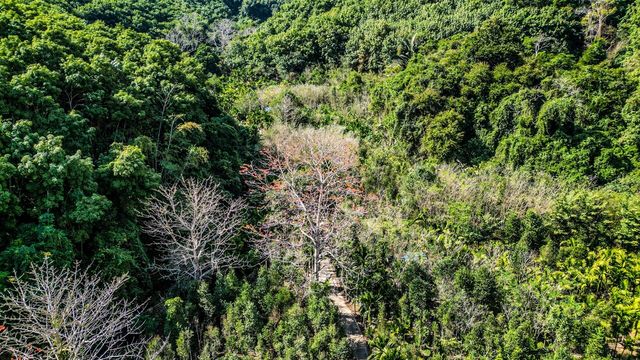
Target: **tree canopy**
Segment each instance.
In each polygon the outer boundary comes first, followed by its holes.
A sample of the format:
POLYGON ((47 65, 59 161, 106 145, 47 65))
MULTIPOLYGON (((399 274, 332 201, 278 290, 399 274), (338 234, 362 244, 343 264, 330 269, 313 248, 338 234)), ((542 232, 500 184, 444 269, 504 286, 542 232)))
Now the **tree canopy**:
POLYGON ((351 359, 354 335, 346 324, 356 318, 371 359, 598 359, 639 357, 640 300, 638 244, 640 224, 640 0, 72 0, 0 0, 0 320, 0 341, 12 347, 0 349, 0 360, 35 353, 72 360, 113 356, 167 360, 254 359, 351 359), (82 333, 84 344, 100 340, 83 301, 105 304, 101 319, 121 319, 126 328, 110 327, 116 350, 102 344, 91 353, 71 336, 82 333), (353 306, 351 319, 337 309, 336 298, 353 306), (19 321, 41 310, 51 322, 19 321), (42 291, 56 295, 41 302, 42 291), (76 331, 80 322, 93 332, 76 331), (31 335, 15 334, 26 327, 31 335))

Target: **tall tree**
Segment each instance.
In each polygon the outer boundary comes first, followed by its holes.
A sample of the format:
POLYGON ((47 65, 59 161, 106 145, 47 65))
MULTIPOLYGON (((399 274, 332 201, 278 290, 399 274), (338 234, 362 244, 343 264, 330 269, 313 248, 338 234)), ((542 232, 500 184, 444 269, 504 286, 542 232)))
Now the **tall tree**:
POLYGON ((78 266, 70 269, 59 269, 53 266, 48 258, 40 265, 33 265, 28 276, 16 278, 13 290, 3 293, 0 297, 0 321, 7 326, 0 330, 0 352, 17 358, 28 359, 109 359, 140 358, 144 342, 136 339, 141 330, 141 324, 136 320, 142 310, 141 306, 117 298, 116 293, 127 280, 127 276, 118 277, 109 283, 103 284, 100 279, 100 274, 90 275, 87 270, 81 270, 78 266))
POLYGON ((585 27, 585 33, 588 40, 591 41, 595 39, 606 37, 610 35, 612 31, 607 21, 616 11, 614 0, 593 0, 590 7, 587 11, 585 16, 583 19, 583 24, 585 27))
POLYGON ((307 280, 317 281, 325 259, 339 259, 339 239, 350 223, 347 208, 348 200, 359 196, 359 182, 354 172, 358 162, 358 141, 349 135, 345 134, 342 128, 334 126, 321 129, 309 128, 295 128, 285 125, 276 125, 266 136, 266 144, 263 152, 264 160, 263 164, 246 166, 243 171, 249 178, 254 188, 266 193, 267 205, 270 211, 258 232, 257 246, 269 260, 284 260, 306 270, 307 280))
POLYGON ((203 18, 196 13, 189 14, 186 14, 182 16, 174 27, 166 34, 166 39, 178 45, 182 51, 192 53, 197 49, 199 45, 204 43, 206 39, 205 32, 205 26, 206 24, 203 18))
POLYGON ((182 179, 181 181, 172 185, 161 186, 155 195, 150 198, 141 214, 144 220, 142 227, 143 231, 155 239, 155 244, 160 254, 158 268, 167 278, 201 280, 213 277, 221 269, 240 266, 242 262, 234 252, 236 248, 235 238, 242 223, 246 205, 242 199, 229 199, 215 182, 211 180, 182 179))

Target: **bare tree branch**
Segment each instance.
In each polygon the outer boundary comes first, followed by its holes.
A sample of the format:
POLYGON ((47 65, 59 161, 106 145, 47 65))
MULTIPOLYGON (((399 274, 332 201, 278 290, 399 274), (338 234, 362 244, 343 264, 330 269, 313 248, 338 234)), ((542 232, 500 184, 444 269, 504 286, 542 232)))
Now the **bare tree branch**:
POLYGON ((589 42, 599 38, 605 38, 611 36, 614 31, 613 27, 608 24, 607 21, 616 11, 615 5, 615 1, 611 0, 590 0, 590 9, 586 9, 586 14, 582 21, 585 28, 585 34, 589 42))
POLYGON ((99 275, 89 275, 88 271, 81 271, 78 266, 72 269, 57 269, 46 258, 42 265, 33 265, 28 276, 16 278, 13 289, 0 295, 0 320, 7 326, 0 333, 0 352, 22 359, 96 359, 135 359, 140 358, 145 341, 138 337, 142 325, 136 320, 142 311, 142 307, 126 300, 118 299, 115 294, 127 280, 127 276, 120 277, 107 284, 101 283, 99 275))
POLYGON ((208 38, 208 42, 212 45, 216 47, 221 51, 223 51, 236 35, 235 25, 233 21, 229 19, 223 19, 210 25, 209 30, 207 34, 208 38))
POLYGON ((330 127, 322 129, 306 128, 294 128, 284 125, 276 125, 266 137, 266 145, 263 152, 265 163, 245 166, 242 171, 248 177, 250 185, 255 189, 266 194, 267 205, 270 211, 263 225, 255 231, 259 235, 256 245, 269 260, 276 261, 284 261, 304 270, 308 281, 317 281, 323 259, 338 259, 341 247, 338 242, 344 231, 352 223, 352 218, 346 215, 351 211, 345 211, 350 199, 360 196, 359 183, 354 174, 358 161, 357 153, 358 143, 356 139, 344 134, 343 128, 330 127))
POLYGON ((206 38, 204 20, 196 13, 190 13, 182 16, 174 27, 166 34, 166 40, 170 41, 179 46, 182 51, 192 53, 197 49, 199 45, 205 42, 206 38))
POLYGON ((183 179, 178 183, 160 188, 155 195, 146 201, 145 208, 141 214, 144 220, 142 226, 143 231, 155 239, 155 245, 160 252, 158 268, 167 278, 201 280, 212 277, 220 269, 243 266, 243 262, 235 255, 236 245, 234 239, 240 228, 246 208, 245 202, 239 199, 233 200, 227 198, 217 184, 210 179, 203 180, 183 179))

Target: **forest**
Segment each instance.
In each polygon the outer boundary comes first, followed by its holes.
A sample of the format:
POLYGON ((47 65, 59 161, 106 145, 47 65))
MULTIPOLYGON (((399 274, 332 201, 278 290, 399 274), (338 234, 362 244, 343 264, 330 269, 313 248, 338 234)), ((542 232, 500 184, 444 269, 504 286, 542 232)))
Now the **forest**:
POLYGON ((388 360, 416 359, 585 360, 640 358, 640 0, 0 0, 0 360, 26 359, 79 360, 120 359, 173 360, 325 359, 388 360))

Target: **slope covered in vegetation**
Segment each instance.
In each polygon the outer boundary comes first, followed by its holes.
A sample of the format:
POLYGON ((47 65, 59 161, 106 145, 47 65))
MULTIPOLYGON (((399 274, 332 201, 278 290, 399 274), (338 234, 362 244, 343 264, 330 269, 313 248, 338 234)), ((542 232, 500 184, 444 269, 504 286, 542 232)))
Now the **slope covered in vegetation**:
POLYGON ((328 293, 336 290, 318 281, 325 263, 336 269, 345 295, 359 308, 372 359, 460 358, 477 359, 637 358, 640 311, 640 168, 640 2, 631 0, 436 0, 76 0, 0 0, 0 293, 0 356, 29 356, 29 351, 64 359, 101 358, 128 341, 127 353, 156 359, 346 359, 352 356, 328 293), (80 329, 94 329, 92 320, 74 318, 73 306, 62 298, 120 309, 124 326, 105 328, 105 341, 86 350, 95 335, 66 325, 87 321, 80 329), (45 303, 50 322, 17 321, 45 303))
POLYGON ((356 255, 343 267, 352 297, 362 305, 374 358, 464 357, 475 358, 550 358, 631 356, 637 327, 638 211, 638 106, 637 47, 639 3, 631 1, 516 1, 494 2, 456 1, 326 1, 320 2, 290 1, 252 35, 235 39, 226 54, 236 76, 229 79, 229 106, 237 118, 253 123, 272 118, 318 126, 339 122, 361 137, 362 179, 367 192, 379 195, 367 212, 365 224, 352 236, 349 252, 356 255), (261 85, 237 92, 247 80, 261 85))

